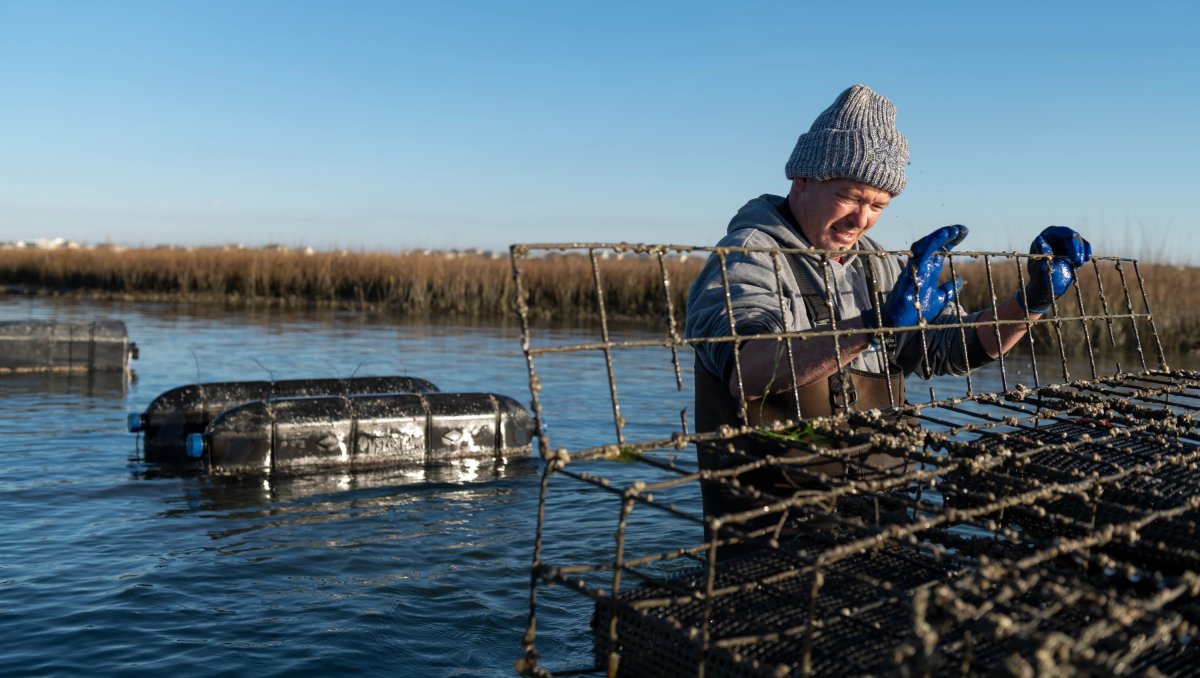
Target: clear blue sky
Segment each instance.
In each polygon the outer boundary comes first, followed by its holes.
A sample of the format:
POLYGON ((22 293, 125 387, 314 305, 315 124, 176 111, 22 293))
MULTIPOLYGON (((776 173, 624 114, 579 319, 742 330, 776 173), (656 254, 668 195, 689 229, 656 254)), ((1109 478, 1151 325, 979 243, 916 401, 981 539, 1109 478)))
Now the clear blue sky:
POLYGON ((1050 223, 1074 224, 1103 251, 1183 262, 1200 261, 1195 225, 1200 119, 1200 12, 1189 2, 598 2, 509 0, 401 2, 0 0, 0 241, 59 236, 87 243, 156 244, 276 243, 357 249, 504 248, 511 242, 606 241, 712 244, 747 198, 787 191, 782 169, 796 138, 843 88, 860 81, 892 99, 911 150, 908 188, 885 213, 872 235, 897 248, 947 222, 970 225, 972 249, 1026 249, 1031 236, 1050 223))

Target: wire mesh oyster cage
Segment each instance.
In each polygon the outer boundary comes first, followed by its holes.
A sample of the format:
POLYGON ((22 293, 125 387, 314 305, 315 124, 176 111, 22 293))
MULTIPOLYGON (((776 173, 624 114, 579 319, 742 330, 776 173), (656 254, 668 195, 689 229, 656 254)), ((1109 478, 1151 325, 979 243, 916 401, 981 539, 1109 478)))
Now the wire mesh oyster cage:
MULTIPOLYGON (((731 316, 729 337, 684 338, 684 291, 706 259, 724 263, 747 248, 586 243, 513 246, 516 299, 544 468, 532 568, 529 616, 517 669, 525 675, 785 676, 796 675, 1183 675, 1195 670, 1200 609, 1200 440, 1193 420, 1200 403, 1200 373, 1169 368, 1137 260, 1099 256, 1077 271, 1077 283, 1039 320, 975 322, 962 314, 896 330, 920 336, 936 330, 996 332, 1007 322, 1025 322, 1027 332, 1020 346, 994 362, 962 376, 933 376, 929 356, 887 408, 859 411, 849 401, 829 415, 807 416, 798 394, 781 393, 783 413, 759 423, 696 433, 691 420, 691 349, 703 343, 775 340, 789 361, 793 342, 831 336, 835 348, 858 329, 832 328, 739 336, 731 316), (556 333, 555 294, 591 295, 585 326, 595 329, 594 342, 556 333), (612 439, 592 440, 554 422, 587 417, 612 421, 612 439), (701 489, 733 497, 719 514, 702 510, 701 489), (585 380, 609 394, 604 403, 578 397, 585 380), (545 292, 549 266, 558 267, 556 293, 545 292), (580 279, 563 286, 563 269, 580 279)), ((994 309, 1024 278, 1032 255, 1007 252, 948 253, 946 274, 967 276, 977 294, 962 305, 994 309)), ((782 297, 789 249, 753 249, 769 256, 782 297)), ((904 251, 861 253, 869 266, 875 257, 907 257, 904 251)), ((741 399, 737 407, 746 422, 757 403, 741 399)), ((837 254, 816 252, 824 271, 837 254)))

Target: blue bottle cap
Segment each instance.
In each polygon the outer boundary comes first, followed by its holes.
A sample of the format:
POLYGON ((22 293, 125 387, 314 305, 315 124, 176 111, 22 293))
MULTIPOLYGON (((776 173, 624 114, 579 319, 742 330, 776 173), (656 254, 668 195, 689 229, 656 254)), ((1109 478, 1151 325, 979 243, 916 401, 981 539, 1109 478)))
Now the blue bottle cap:
POLYGON ((203 456, 205 445, 202 433, 193 433, 188 435, 186 442, 187 456, 198 459, 203 456))
POLYGON ((128 414, 127 420, 127 424, 129 432, 138 432, 142 430, 142 414, 136 413, 128 414))

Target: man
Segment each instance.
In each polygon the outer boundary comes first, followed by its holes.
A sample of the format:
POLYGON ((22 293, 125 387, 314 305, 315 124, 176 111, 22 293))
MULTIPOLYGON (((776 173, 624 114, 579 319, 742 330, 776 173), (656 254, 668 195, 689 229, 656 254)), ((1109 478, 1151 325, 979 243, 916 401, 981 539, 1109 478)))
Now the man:
MULTIPOLYGON (((959 321, 962 310, 955 301, 961 280, 938 284, 945 253, 967 235, 966 226, 944 226, 913 244, 908 263, 893 257, 856 254, 853 250, 884 251, 883 247, 865 235, 906 184, 907 140, 896 128, 893 103, 863 85, 854 85, 841 94, 799 139, 785 167, 791 186, 786 197, 764 195, 750 201, 735 215, 718 247, 792 248, 812 251, 778 257, 766 252, 729 252, 724 259, 713 254, 689 290, 685 333, 688 338, 712 338, 738 336, 813 330, 863 330, 847 335, 791 340, 791 356, 782 340, 764 339, 696 344, 696 428, 700 432, 787 418, 819 416, 845 409, 885 408, 903 401, 903 376, 920 370, 923 375, 963 373, 1010 350, 1028 331, 1024 323, 996 325, 963 331, 943 325, 959 321), (930 324, 929 331, 886 332, 890 329, 918 326, 923 321, 930 324)), ((997 307, 994 315, 1003 320, 1039 319, 1073 283, 1076 269, 1091 258, 1091 245, 1068 227, 1049 227, 1034 239, 1031 252, 1055 257, 1030 261, 1024 287, 997 307)), ((964 323, 992 321, 992 309, 961 316, 964 323)))

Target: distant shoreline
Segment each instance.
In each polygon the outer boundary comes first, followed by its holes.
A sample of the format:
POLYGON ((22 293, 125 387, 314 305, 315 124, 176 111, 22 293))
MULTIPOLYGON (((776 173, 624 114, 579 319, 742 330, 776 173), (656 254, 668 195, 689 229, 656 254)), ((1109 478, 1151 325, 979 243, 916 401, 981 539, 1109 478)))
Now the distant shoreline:
MULTIPOLYGON (((297 308, 330 308, 379 312, 405 317, 437 316, 510 319, 515 317, 513 272, 508 255, 477 250, 382 253, 342 251, 320 252, 309 249, 213 247, 204 248, 0 247, 0 292, 10 295, 70 296, 75 298, 297 308)), ((534 315, 570 320, 592 317, 596 311, 593 275, 587 256, 552 256, 527 260, 525 275, 529 305, 534 315)), ((616 259, 602 263, 607 309, 612 318, 662 317, 666 308, 658 266, 646 266, 635 260, 616 259)), ((672 302, 681 315, 687 287, 703 262, 694 256, 686 261, 673 259, 666 264, 673 277, 672 302)))
MULTIPOLYGON (((422 251, 401 253, 321 252, 283 248, 64 248, 0 247, 0 294, 62 296, 83 299, 209 304, 237 307, 320 308, 367 311, 400 317, 433 317, 513 320, 516 316, 514 276, 509 256, 479 251, 457 252, 422 251)), ((597 256, 607 316, 618 320, 664 319, 669 304, 678 326, 682 329, 687 289, 703 263, 704 256, 672 256, 623 255, 597 256), (669 302, 661 281, 663 269, 670 278, 669 302)), ((596 320, 595 272, 587 255, 551 255, 521 259, 525 297, 531 317, 567 322, 596 320)), ((1200 310, 1183 291, 1200 288, 1200 267, 1140 263, 1163 349, 1170 353, 1200 351, 1200 310)), ((967 310, 989 306, 985 270, 968 262, 957 270, 968 281, 961 298, 967 310)), ((1015 289, 1015 275, 1001 271, 995 280, 997 290, 1015 289)), ((1131 350, 1136 344, 1136 336, 1117 336, 1117 345, 1131 350)), ((1120 290, 1120 281, 1110 281, 1105 288, 1120 290)))

